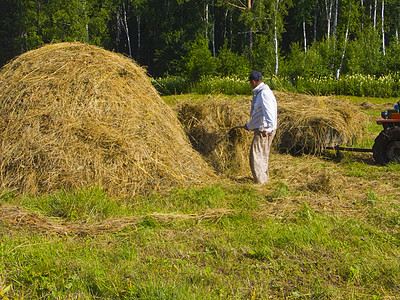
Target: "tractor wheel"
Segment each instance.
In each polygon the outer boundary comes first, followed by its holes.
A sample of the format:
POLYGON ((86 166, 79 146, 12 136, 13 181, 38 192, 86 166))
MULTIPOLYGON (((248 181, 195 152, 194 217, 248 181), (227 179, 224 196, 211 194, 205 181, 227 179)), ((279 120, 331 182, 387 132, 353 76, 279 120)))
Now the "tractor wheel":
POLYGON ((382 131, 377 137, 374 144, 372 149, 373 153, 373 157, 378 164, 384 165, 390 162, 395 161, 400 162, 400 127, 393 127, 395 128, 390 128, 382 131))

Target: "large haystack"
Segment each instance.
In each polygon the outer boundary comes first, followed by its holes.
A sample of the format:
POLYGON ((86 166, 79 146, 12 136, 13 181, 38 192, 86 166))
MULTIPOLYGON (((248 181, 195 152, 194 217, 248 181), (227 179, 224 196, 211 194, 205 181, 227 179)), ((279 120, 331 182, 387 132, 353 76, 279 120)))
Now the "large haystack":
MULTIPOLYGON (((365 124, 365 116, 353 105, 345 100, 334 97, 316 97, 278 92, 274 92, 278 103, 278 130, 272 145, 275 151, 297 154, 306 153, 318 153, 329 147, 350 143, 359 135, 365 124)), ((249 113, 251 101, 251 96, 232 99, 211 96, 205 100, 185 99, 176 105, 178 116, 191 140, 193 147, 203 155, 208 163, 219 173, 231 174, 238 173, 242 175, 249 171, 248 154, 253 134, 242 129, 229 130, 235 126, 244 125, 249 119, 249 113)))
POLYGON ((100 186, 113 195, 130 195, 178 185, 197 184, 208 180, 213 173, 198 153, 192 148, 173 111, 164 103, 150 83, 143 69, 126 57, 89 45, 77 43, 63 43, 46 46, 24 54, 4 66, 0 73, 0 187, 30 192, 44 192, 59 189, 70 189, 100 186))

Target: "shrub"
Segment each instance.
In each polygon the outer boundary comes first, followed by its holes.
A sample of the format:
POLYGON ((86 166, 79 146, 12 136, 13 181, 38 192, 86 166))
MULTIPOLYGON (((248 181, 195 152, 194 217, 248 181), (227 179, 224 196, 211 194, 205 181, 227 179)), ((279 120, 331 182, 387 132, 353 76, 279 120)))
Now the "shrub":
POLYGON ((400 70, 400 44, 398 43, 392 42, 390 46, 387 49, 387 55, 388 59, 387 66, 389 71, 395 72, 399 70, 400 70))
POLYGON ((348 72, 351 74, 370 74, 379 76, 386 73, 386 65, 385 58, 382 51, 382 41, 377 31, 372 28, 370 29, 366 29, 358 34, 359 38, 349 43, 347 58, 347 62, 348 72))
POLYGON ((193 81, 197 81, 204 76, 216 75, 217 61, 216 57, 212 57, 211 52, 208 47, 208 40, 203 38, 199 38, 190 45, 188 54, 185 60, 185 74, 189 79, 193 81))
POLYGON ((260 71, 264 75, 270 74, 274 74, 275 70, 275 55, 274 51, 273 42, 267 36, 261 35, 256 35, 254 45, 252 51, 252 56, 253 60, 252 62, 253 68, 260 71))
POLYGON ((240 55, 231 51, 228 47, 226 41, 224 45, 220 50, 218 56, 217 73, 222 76, 236 76, 240 78, 245 79, 251 71, 250 65, 248 59, 244 54, 240 55))
POLYGON ((331 72, 327 63, 326 59, 322 56, 324 52, 322 49, 323 47, 322 43, 315 43, 306 52, 297 44, 291 44, 291 51, 287 59, 284 73, 290 78, 294 79, 300 76, 305 78, 310 77, 314 77, 329 76, 331 72))

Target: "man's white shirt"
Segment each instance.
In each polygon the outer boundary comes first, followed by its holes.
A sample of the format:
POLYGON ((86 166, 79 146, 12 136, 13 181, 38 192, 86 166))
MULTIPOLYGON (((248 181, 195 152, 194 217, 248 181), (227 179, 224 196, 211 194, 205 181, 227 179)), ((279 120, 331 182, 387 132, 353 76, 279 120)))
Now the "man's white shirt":
POLYGON ((274 95, 269 86, 262 82, 255 88, 253 90, 254 93, 251 105, 250 116, 251 119, 246 125, 249 130, 257 130, 270 132, 277 129, 277 104, 276 99, 274 95))

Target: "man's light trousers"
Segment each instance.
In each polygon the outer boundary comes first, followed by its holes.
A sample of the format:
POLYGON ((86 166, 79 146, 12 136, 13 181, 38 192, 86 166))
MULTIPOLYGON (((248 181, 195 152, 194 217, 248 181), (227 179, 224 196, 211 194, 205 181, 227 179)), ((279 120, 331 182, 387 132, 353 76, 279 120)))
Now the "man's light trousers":
POLYGON ((251 171, 252 171, 254 182, 262 184, 269 182, 268 164, 270 149, 276 131, 275 130, 269 135, 264 138, 259 130, 255 130, 254 135, 251 146, 249 159, 251 171))

